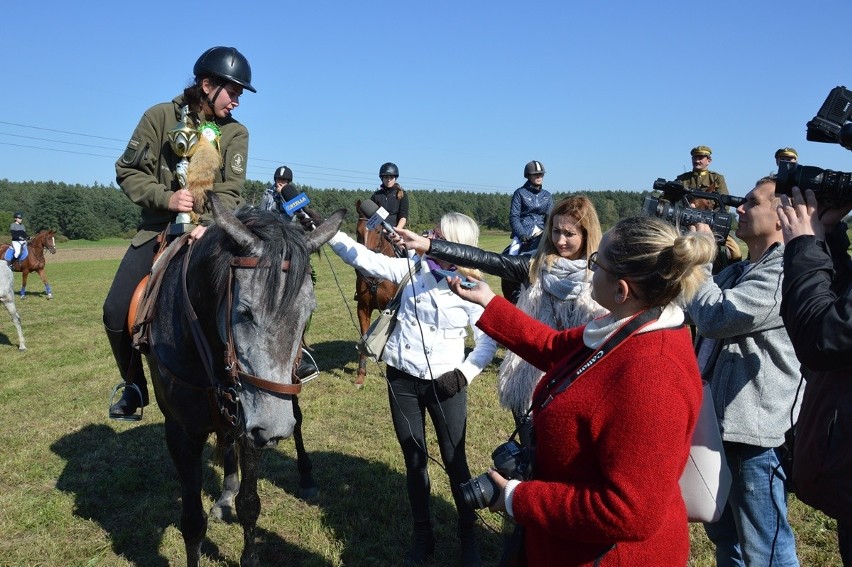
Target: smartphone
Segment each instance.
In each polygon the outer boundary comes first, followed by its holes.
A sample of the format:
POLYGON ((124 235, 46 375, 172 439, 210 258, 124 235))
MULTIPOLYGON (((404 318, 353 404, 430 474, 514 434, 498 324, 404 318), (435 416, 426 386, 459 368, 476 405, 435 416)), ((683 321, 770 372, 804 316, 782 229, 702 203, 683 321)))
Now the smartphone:
POLYGON ((476 287, 477 283, 469 280, 462 274, 458 272, 454 271, 439 269, 433 269, 432 271, 443 277, 448 277, 453 278, 458 277, 461 281, 461 287, 469 289, 476 287))

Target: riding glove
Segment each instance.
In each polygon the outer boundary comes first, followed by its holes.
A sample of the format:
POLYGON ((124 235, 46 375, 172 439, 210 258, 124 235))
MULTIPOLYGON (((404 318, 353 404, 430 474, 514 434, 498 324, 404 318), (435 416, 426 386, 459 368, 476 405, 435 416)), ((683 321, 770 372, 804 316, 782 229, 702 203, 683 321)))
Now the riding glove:
POLYGON ((467 381, 463 373, 458 368, 441 375, 433 381, 439 400, 445 400, 453 396, 458 393, 467 386, 467 381))

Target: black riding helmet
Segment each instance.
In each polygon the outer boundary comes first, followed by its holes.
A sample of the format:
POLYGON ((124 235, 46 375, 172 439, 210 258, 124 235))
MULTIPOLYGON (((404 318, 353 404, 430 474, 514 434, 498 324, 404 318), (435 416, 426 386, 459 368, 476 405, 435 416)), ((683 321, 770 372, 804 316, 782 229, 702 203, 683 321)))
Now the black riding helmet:
POLYGON ((281 179, 291 182, 293 179, 293 174, 291 169, 287 166, 281 166, 275 170, 273 178, 274 180, 281 179))
POLYGON ((209 49, 202 54, 194 65, 193 72, 196 77, 205 76, 217 77, 237 84, 252 92, 257 93, 256 89, 251 84, 251 70, 248 60, 234 47, 217 46, 209 49))
POLYGON ((383 176, 388 176, 399 177, 399 172, 398 168, 395 164, 390 162, 385 162, 380 168, 379 175, 380 179, 383 176))
POLYGON ((534 160, 527 163, 524 169, 524 177, 528 179, 531 175, 536 174, 546 174, 545 169, 542 163, 538 161, 534 160))

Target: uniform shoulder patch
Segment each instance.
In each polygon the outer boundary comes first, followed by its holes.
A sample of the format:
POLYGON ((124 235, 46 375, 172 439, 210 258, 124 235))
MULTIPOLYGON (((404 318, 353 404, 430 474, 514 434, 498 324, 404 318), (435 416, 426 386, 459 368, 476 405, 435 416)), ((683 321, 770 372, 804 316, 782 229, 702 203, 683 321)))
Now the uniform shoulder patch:
POLYGON ((233 173, 239 175, 243 174, 245 170, 245 159, 243 155, 237 152, 232 158, 230 163, 230 167, 233 173))
POLYGON ((140 142, 134 139, 131 139, 121 158, 122 163, 129 165, 133 164, 136 161, 139 150, 139 146, 140 142))

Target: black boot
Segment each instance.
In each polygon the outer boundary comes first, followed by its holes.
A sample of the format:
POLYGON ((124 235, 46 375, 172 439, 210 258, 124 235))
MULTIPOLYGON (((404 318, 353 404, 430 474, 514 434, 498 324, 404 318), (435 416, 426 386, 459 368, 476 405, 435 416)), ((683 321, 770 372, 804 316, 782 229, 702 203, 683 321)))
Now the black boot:
POLYGON ((423 565, 426 561, 434 552, 435 542, 431 524, 428 520, 424 522, 415 522, 412 537, 412 546, 405 556, 403 564, 409 566, 414 566, 423 565))
POLYGON ((113 419, 125 419, 134 415, 139 407, 147 406, 149 401, 146 379, 144 373, 140 353, 132 348, 129 337, 126 332, 106 329, 107 336, 122 379, 127 383, 129 377, 129 382, 136 385, 141 393, 141 398, 136 389, 127 386, 123 389, 121 398, 109 407, 109 417, 113 419))
POLYGON ((479 543, 475 523, 460 523, 458 527, 458 534, 460 542, 460 565, 463 567, 480 567, 481 561, 479 550, 479 543))
POLYGON ((313 358, 306 349, 302 348, 302 355, 300 363, 296 373, 297 376, 302 383, 317 377, 319 374, 319 370, 313 358))

